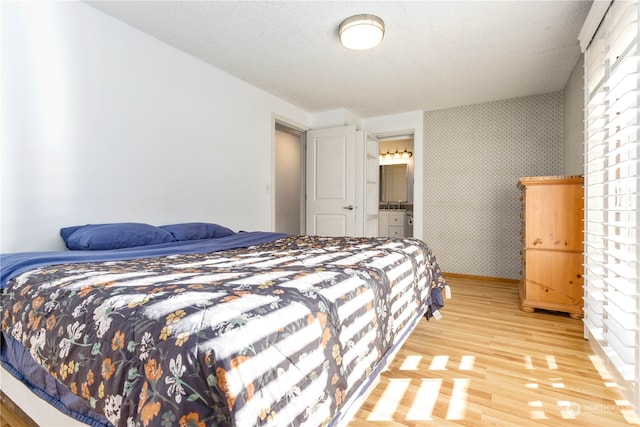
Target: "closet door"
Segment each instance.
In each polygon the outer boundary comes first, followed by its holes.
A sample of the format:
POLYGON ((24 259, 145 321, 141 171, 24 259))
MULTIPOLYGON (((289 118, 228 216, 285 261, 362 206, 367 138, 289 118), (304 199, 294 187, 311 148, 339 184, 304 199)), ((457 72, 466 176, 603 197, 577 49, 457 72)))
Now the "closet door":
POLYGON ((356 130, 354 126, 341 127, 307 131, 307 142, 306 163, 307 167, 306 194, 306 233, 310 235, 335 236, 356 236, 356 130))

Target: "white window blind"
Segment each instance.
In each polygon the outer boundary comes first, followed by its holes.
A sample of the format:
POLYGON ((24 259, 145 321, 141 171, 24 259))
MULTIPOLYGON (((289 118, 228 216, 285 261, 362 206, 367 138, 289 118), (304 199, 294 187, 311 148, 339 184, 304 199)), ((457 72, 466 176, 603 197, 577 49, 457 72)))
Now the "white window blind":
POLYGON ((618 0, 613 1, 585 52, 585 191, 585 335, 623 388, 629 401, 638 412, 640 405, 640 276, 639 270, 640 216, 638 211, 640 172, 639 105, 640 97, 638 48, 639 42, 639 9, 637 1, 618 0))

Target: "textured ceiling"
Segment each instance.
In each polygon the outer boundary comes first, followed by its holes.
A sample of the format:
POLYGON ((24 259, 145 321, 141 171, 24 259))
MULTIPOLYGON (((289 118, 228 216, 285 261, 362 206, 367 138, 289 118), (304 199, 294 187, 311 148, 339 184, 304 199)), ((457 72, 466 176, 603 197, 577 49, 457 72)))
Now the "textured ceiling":
POLYGON ((577 37, 592 1, 391 1, 124 1, 86 2, 92 6, 216 67, 310 112, 318 112, 344 108, 363 118, 415 110, 430 110, 562 90, 580 54, 577 37), (379 15, 385 21, 386 33, 381 45, 369 51, 349 51, 339 44, 337 32, 340 21, 359 12, 379 15))

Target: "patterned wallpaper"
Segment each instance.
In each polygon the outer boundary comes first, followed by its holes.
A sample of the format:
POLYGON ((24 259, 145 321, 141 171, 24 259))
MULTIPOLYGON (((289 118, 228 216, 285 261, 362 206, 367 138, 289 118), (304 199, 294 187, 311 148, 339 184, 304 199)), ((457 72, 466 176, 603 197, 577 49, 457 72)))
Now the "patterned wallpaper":
POLYGON ((424 111, 424 240, 433 248, 443 271, 461 274, 516 279, 520 278, 520 192, 517 188, 517 180, 523 176, 560 175, 562 170, 563 112, 563 96, 562 91, 544 94, 433 111, 424 111))

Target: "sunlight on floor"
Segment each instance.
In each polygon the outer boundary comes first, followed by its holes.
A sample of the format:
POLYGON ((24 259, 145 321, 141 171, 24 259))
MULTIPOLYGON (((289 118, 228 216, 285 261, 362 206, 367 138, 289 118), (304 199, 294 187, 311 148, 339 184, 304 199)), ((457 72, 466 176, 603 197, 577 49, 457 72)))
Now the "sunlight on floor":
POLYGON ((593 365, 600 375, 603 380, 609 382, 613 381, 613 378, 609 373, 601 359, 596 355, 590 355, 589 358, 593 365))
MULTIPOLYGON (((451 390, 443 389, 445 378, 417 378, 391 378, 367 419, 369 421, 378 421, 382 422, 399 421, 398 408, 408 408, 404 419, 408 421, 433 421, 435 408, 446 404, 446 420, 464 420, 468 404, 468 392, 471 382, 471 378, 454 378, 445 381, 453 381, 451 390), (450 393, 450 397, 445 396, 450 393)), ((550 419, 545 411, 550 411, 550 415, 568 420, 577 419, 581 412, 620 412, 629 424, 640 424, 640 420, 627 401, 615 401, 615 404, 587 404, 566 400, 560 400, 554 403, 540 400, 533 400, 527 403, 529 419, 536 420, 550 419)), ((542 378, 528 378, 523 386, 531 390, 541 390, 550 386, 554 389, 562 389, 566 388, 563 378, 559 376, 542 378)), ((536 363, 541 362, 547 366, 539 368, 540 373, 545 369, 556 371, 560 370, 556 357, 548 354, 540 361, 534 361, 531 356, 525 355, 522 362, 525 369, 529 371, 536 371, 536 363)), ((456 368, 451 365, 450 357, 446 355, 438 355, 433 357, 429 365, 428 371, 448 371, 456 368)), ((399 371, 419 371, 425 357, 418 355, 408 355, 403 359, 399 371)), ((600 361, 596 356, 590 356, 592 361, 607 387, 618 387, 600 361)), ((477 358, 472 355, 463 355, 457 368, 460 371, 473 371, 477 358)))
POLYGON ((392 420, 400 401, 410 384, 411 379, 390 379, 389 384, 378 401, 372 413, 369 415, 368 420, 373 421, 390 421, 392 420))
POLYGON ((564 388, 564 383, 563 383, 561 378, 549 378, 549 379, 551 382, 551 386, 554 388, 564 388))
POLYGON ((524 355, 524 360, 525 368, 528 370, 534 370, 534 369, 531 356, 527 355, 525 357, 524 355))
POLYGON ((431 364, 429 368, 429 370, 447 370, 446 366, 448 362, 449 358, 449 356, 444 355, 440 355, 434 357, 431 364))
POLYGON ((421 379, 421 385, 408 413, 406 419, 409 420, 432 420, 432 414, 443 380, 441 379, 421 379))
POLYGON ((560 414, 563 419, 575 419, 579 414, 581 410, 580 405, 577 403, 569 401, 558 401, 557 404, 560 409, 560 414))
POLYGON ((556 362, 555 357, 551 355, 547 355, 546 358, 549 369, 558 369, 558 366, 556 362))
POLYGON ((449 405, 446 416, 446 419, 451 420, 460 420, 464 419, 467 400, 467 391, 470 379, 464 379, 454 379, 454 385, 449 405))
MULTIPOLYGON (((417 421, 433 420, 432 413, 437 401, 443 381, 441 378, 422 378, 416 394, 406 416, 406 420, 417 421)), ((392 421, 398 407, 409 387, 412 380, 408 378, 398 379, 392 378, 367 419, 371 421, 392 421)), ((470 380, 466 378, 454 379, 453 388, 449 402, 446 419, 453 420, 464 420, 467 403, 467 392, 470 380)), ((433 371, 447 370, 447 366, 450 356, 440 355, 434 357, 428 370, 433 371)), ((406 357, 401 366, 400 370, 417 370, 423 356, 411 355, 406 357)), ((475 356, 465 354, 460 361, 459 370, 472 370, 475 362, 475 356)))
POLYGON ((459 368, 461 370, 473 370, 474 365, 475 361, 475 356, 467 355, 466 355, 462 357, 459 368))
POLYGON ((422 356, 416 355, 411 355, 406 357, 400 368, 400 370, 417 370, 419 364, 422 359, 422 356))
POLYGON ((547 418, 544 412, 543 407, 543 402, 539 401, 533 401, 529 402, 529 404, 530 409, 529 413, 531 419, 545 419, 547 418))

